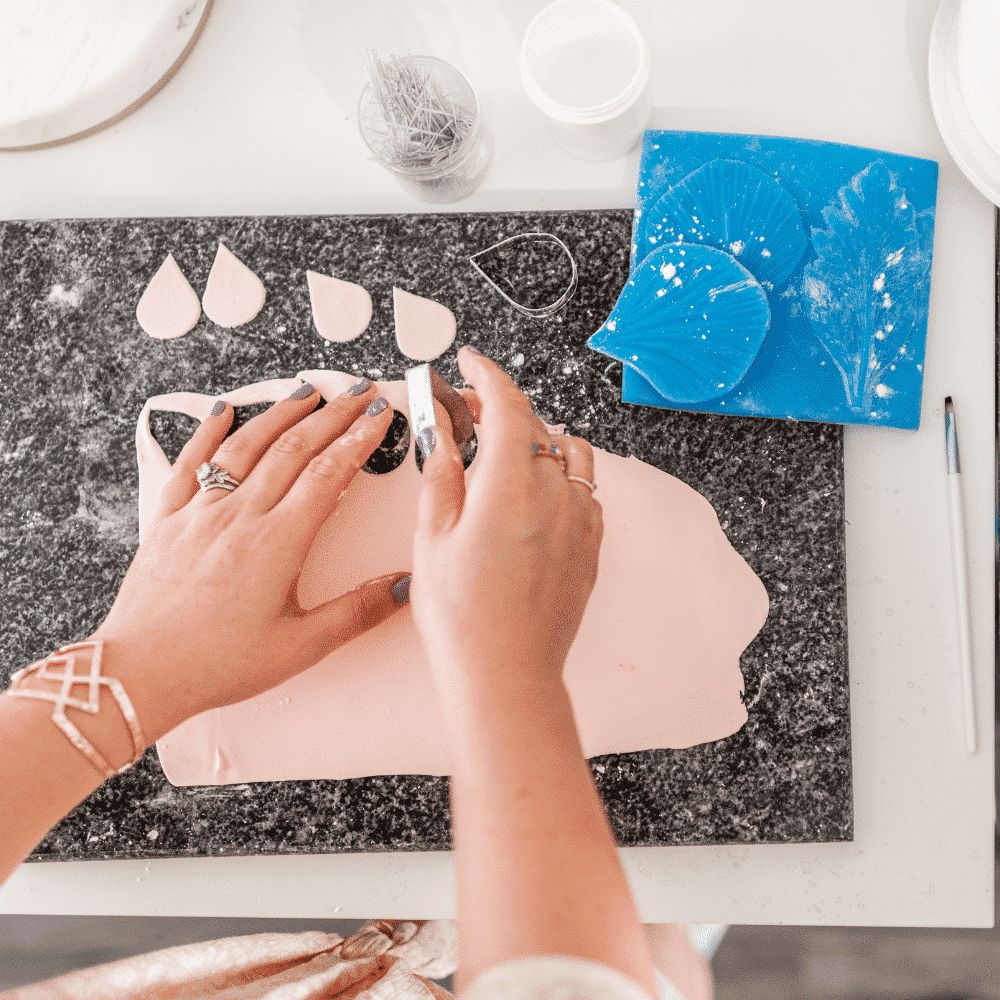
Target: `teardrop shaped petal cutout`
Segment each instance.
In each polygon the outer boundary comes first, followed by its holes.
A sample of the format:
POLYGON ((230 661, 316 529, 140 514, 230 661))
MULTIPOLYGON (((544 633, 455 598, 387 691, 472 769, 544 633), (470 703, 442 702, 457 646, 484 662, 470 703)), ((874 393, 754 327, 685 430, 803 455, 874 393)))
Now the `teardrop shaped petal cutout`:
POLYGON ((171 339, 186 335, 197 323, 201 314, 201 305, 197 295, 171 254, 168 255, 148 284, 136 306, 136 318, 141 328, 150 336, 156 339, 171 339))
POLYGON ((242 326, 255 318, 263 306, 266 294, 263 284, 256 274, 232 253, 224 244, 220 243, 202 297, 202 306, 207 316, 220 327, 231 328, 242 326))
POLYGON ((702 245, 668 244, 655 249, 634 269, 608 319, 588 341, 588 347, 617 359, 640 373, 663 397, 676 403, 697 403, 725 395, 739 383, 758 354, 770 325, 770 310, 766 293, 748 270, 727 253, 702 245))
POLYGON ((451 310, 436 301, 416 295, 394 287, 393 296, 395 329, 398 346, 403 354, 416 361, 431 361, 443 354, 454 342, 456 335, 456 320, 451 310))
POLYGON ((314 323, 318 333, 326 340, 341 343, 351 341, 360 336, 369 326, 372 315, 372 300, 367 290, 358 284, 308 270, 306 274, 314 323))

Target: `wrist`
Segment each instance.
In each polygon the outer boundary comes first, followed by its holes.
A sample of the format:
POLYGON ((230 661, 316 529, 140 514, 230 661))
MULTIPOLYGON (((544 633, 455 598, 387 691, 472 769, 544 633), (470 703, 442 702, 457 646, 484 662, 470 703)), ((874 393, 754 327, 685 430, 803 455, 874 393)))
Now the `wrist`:
POLYGON ((184 687, 179 681, 172 684, 163 683, 160 677, 161 671, 156 668, 140 640, 127 638, 106 630, 102 627, 97 630, 89 641, 101 640, 103 644, 103 673, 121 683, 138 717, 147 745, 152 745, 192 714, 183 703, 184 687))
POLYGON ((23 724, 30 725, 36 737, 32 742, 40 748, 53 742, 70 752, 75 760, 101 780, 113 776, 141 756, 148 744, 135 708, 123 684, 108 668, 103 642, 86 639, 61 648, 14 674, 3 699, 23 724))
POLYGON ((507 716, 529 714, 570 703, 568 691, 563 680, 561 666, 555 666, 532 659, 502 657, 491 655, 460 656, 439 660, 434 663, 434 674, 437 689, 450 719, 456 722, 483 713, 507 716))

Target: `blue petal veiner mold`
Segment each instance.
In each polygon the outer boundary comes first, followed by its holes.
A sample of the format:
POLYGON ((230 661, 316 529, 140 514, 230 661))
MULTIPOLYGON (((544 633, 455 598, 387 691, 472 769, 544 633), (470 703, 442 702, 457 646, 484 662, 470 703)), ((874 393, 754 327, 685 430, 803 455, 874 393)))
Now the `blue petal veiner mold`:
POLYGON ((703 402, 728 393, 743 377, 759 351, 768 329, 770 314, 766 293, 750 272, 732 256, 714 248, 694 244, 670 243, 653 250, 633 271, 608 319, 589 340, 587 346, 617 359, 644 378, 657 394, 676 403, 703 402))
POLYGON ((782 284, 801 260, 808 243, 800 212, 793 198, 774 178, 741 161, 716 159, 695 170, 665 192, 644 212, 635 227, 640 256, 661 243, 702 243, 729 252, 740 261, 769 292, 782 284))
POLYGON ((911 428, 919 427, 938 167, 933 161, 872 149, 811 140, 743 134, 650 131, 645 134, 637 192, 637 216, 632 250, 633 266, 646 254, 639 244, 645 214, 670 190, 699 168, 719 159, 744 161, 779 182, 796 203, 812 242, 789 277, 770 292, 771 325, 760 351, 744 378, 726 396, 681 405, 660 395, 644 377, 625 365, 622 393, 624 402, 705 412, 911 428), (875 353, 866 356, 882 372, 879 381, 871 382, 848 360, 874 341, 875 353), (871 296, 883 270, 891 304, 871 296), (905 251, 897 264, 879 263, 900 249, 905 251), (878 331, 894 339, 892 359, 878 331), (831 290, 827 298, 812 281, 831 290), (884 317, 894 328, 876 322, 884 317))

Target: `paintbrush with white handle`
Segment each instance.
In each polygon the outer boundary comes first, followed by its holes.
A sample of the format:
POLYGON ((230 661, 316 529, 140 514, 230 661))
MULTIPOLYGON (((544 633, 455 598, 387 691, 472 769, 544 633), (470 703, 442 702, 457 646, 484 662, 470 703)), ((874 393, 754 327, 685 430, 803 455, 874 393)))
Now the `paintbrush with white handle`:
POLYGON ((964 509, 961 488, 961 471, 956 418, 952 396, 945 398, 945 427, 949 523, 952 556, 959 652, 959 668, 962 697, 966 750, 971 754, 977 751, 976 707, 972 656, 964 509))

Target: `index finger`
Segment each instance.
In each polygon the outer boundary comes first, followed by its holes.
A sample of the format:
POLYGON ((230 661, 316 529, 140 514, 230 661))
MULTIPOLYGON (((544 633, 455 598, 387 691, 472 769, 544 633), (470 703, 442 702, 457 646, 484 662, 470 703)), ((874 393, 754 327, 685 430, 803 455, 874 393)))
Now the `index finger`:
POLYGON ((510 456, 518 453, 530 458, 532 442, 544 443, 547 439, 540 421, 534 413, 529 399, 497 364, 472 347, 466 346, 458 352, 458 362, 461 373, 475 390, 479 404, 478 423, 481 454, 510 456))

